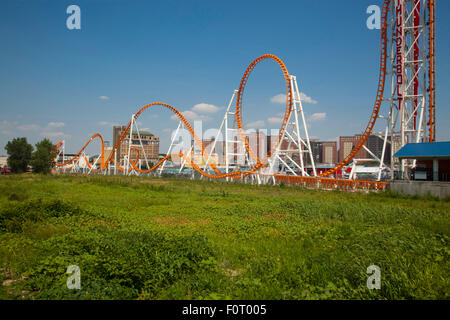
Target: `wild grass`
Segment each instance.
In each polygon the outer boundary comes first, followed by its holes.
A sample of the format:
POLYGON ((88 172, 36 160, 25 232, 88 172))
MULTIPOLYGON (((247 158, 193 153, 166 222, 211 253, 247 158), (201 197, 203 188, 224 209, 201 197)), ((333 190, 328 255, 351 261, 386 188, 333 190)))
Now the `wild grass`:
POLYGON ((197 181, 169 178, 86 176, 56 176, 18 175, 0 178, 0 283, 0 299, 448 299, 450 295, 449 261, 450 202, 429 197, 408 197, 389 192, 374 194, 317 191, 281 186, 257 186, 216 181, 197 181), (79 265, 81 272, 81 290, 69 290, 66 285, 68 265, 79 265), (371 264, 381 267, 381 290, 369 290, 366 285, 369 275, 365 272, 371 264))

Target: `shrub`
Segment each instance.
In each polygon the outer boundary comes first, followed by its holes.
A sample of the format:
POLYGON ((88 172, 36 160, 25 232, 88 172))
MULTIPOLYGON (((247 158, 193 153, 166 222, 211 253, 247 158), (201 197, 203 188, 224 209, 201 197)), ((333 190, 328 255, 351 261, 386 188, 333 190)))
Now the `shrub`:
POLYGON ((26 289, 37 292, 36 298, 69 299, 77 298, 96 299, 131 299, 137 298, 141 292, 146 292, 146 297, 157 298, 167 288, 187 277, 200 277, 211 270, 205 267, 203 261, 207 261, 212 256, 212 251, 205 238, 200 236, 170 236, 159 233, 139 231, 113 230, 105 228, 98 228, 75 234, 69 234, 58 237, 54 237, 46 241, 43 250, 45 256, 29 274, 26 283, 26 289), (68 290, 66 286, 66 268, 70 265, 76 265, 80 267, 81 275, 81 290, 68 290))
POLYGON ((36 200, 31 200, 24 203, 17 204, 13 204, 5 208, 0 211, 0 231, 19 232, 23 231, 23 226, 25 222, 37 222, 52 217, 59 217, 77 215, 81 214, 84 212, 78 207, 60 200, 43 200, 40 199, 36 200))

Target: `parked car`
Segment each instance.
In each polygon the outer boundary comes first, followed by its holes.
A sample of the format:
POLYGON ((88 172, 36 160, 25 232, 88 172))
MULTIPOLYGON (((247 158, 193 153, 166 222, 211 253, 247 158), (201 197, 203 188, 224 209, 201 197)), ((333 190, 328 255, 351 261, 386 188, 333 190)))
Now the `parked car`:
POLYGON ((11 172, 11 170, 5 167, 6 168, 1 168, 0 171, 1 174, 10 174, 11 172))

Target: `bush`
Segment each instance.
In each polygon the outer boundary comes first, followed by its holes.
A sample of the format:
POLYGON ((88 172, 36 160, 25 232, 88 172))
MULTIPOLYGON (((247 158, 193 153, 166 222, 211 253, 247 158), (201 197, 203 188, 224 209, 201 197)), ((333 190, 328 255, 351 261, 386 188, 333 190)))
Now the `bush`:
POLYGON ((29 277, 25 283, 25 289, 38 292, 35 298, 42 299, 84 299, 134 299, 144 292, 147 298, 157 298, 167 288, 188 277, 202 277, 209 270, 202 267, 213 253, 204 237, 198 236, 170 236, 152 232, 117 230, 113 230, 105 228, 89 229, 82 233, 54 237, 46 241, 43 247, 43 252, 47 252, 44 257, 32 271, 28 273, 29 277), (68 290, 66 286, 67 275, 66 270, 69 265, 76 265, 80 267, 81 275, 81 290, 68 290))
POLYGON ((43 200, 40 199, 36 200, 31 200, 24 203, 10 205, 9 207, 5 208, 0 211, 0 231, 17 232, 22 232, 24 223, 29 221, 34 222, 42 221, 51 217, 59 217, 77 215, 84 213, 79 207, 57 200, 43 200))

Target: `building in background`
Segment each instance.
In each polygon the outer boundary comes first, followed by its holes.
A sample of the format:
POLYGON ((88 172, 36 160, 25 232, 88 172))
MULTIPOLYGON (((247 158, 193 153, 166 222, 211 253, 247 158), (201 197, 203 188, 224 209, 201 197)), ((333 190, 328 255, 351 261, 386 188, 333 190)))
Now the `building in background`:
MULTIPOLYGON (((347 155, 351 152, 363 135, 357 134, 353 136, 341 136, 339 139, 339 156, 338 160, 343 161, 347 155)), ((384 143, 383 139, 378 136, 374 135, 370 135, 365 143, 365 147, 371 151, 374 155, 380 159, 382 155, 383 143, 384 143)), ((353 159, 373 159, 370 153, 363 147, 356 155, 353 159)), ((391 156, 390 143, 390 138, 388 144, 386 148, 384 159, 384 164, 389 165, 390 163, 391 156)))
MULTIPOLYGON (((323 163, 323 145, 321 141, 317 140, 310 140, 310 144, 314 162, 315 164, 319 164, 323 163)), ((311 165, 311 162, 310 157, 305 154, 305 162, 307 165, 311 165)))
POLYGON ((105 146, 105 152, 104 157, 105 161, 109 158, 113 150, 113 147, 111 146, 105 146))
MULTIPOLYGON (((340 162, 344 160, 357 144, 359 140, 363 136, 360 134, 356 134, 358 135, 350 136, 343 136, 339 137, 339 157, 338 161, 340 162)), ((363 148, 355 155, 354 159, 365 159, 367 158, 367 154, 366 150, 363 148)))
MULTIPOLYGON (((258 157, 261 162, 266 157, 267 151, 267 138, 265 132, 262 131, 258 129, 252 132, 248 132, 246 136, 248 140, 248 144, 250 149, 253 154, 253 157, 258 157)), ((252 155, 249 155, 249 160, 255 163, 256 159, 256 158, 252 159, 252 155)))
POLYGON ((321 163, 328 164, 336 164, 338 161, 338 155, 337 142, 335 141, 323 141, 322 143, 321 141, 322 147, 322 159, 321 163))
POLYGON ((269 151, 271 155, 275 153, 277 145, 279 139, 279 135, 270 135, 272 136, 267 136, 267 143, 266 141, 267 148, 266 152, 269 153, 269 151))
MULTIPOLYGON (((380 159, 381 159, 382 155, 384 140, 378 136, 374 135, 370 135, 367 140, 366 145, 366 146, 374 155, 380 159)), ((389 138, 386 147, 384 158, 384 164, 389 165, 391 161, 391 155, 390 140, 389 138)), ((368 156, 370 157, 370 153, 368 156)))
POLYGON ((0 156, 0 168, 6 168, 7 166, 7 161, 8 157, 6 156, 0 156))
MULTIPOLYGON (((310 142, 313 158, 315 165, 326 164, 336 164, 338 160, 337 142, 321 141, 313 138, 310 142)), ((289 148, 294 153, 293 158, 297 164, 301 164, 300 163, 298 152, 294 152, 299 149, 295 144, 291 144, 289 148)), ((304 164, 310 166, 311 164, 311 160, 308 153, 304 153, 303 158, 304 164)), ((282 146, 286 150, 288 146, 288 141, 283 141, 282 146)), ((272 140, 272 143, 276 143, 277 136, 272 140)))
MULTIPOLYGON (((147 131, 139 131, 139 134, 135 131, 131 133, 131 146, 139 150, 139 158, 142 162, 142 164, 146 164, 145 163, 144 151, 146 157, 149 162, 154 163, 158 162, 159 156, 159 137, 158 137, 147 131), (139 141, 139 135, 141 137, 140 141, 139 141)), ((125 158, 128 154, 129 150, 130 134, 130 133, 123 139, 119 148, 117 151, 117 159, 119 159, 120 163, 123 163, 125 158)), ((115 146, 119 140, 122 133, 126 128, 126 126, 113 126, 113 145, 115 146)), ((130 158, 132 161, 136 160, 137 154, 136 150, 131 150, 130 154, 130 158)))
MULTIPOLYGON (((266 142, 267 146, 266 148, 266 152, 270 151, 271 155, 275 153, 277 148, 278 143, 279 145, 279 150, 284 151, 284 152, 288 151, 292 160, 299 166, 301 164, 297 145, 290 141, 291 140, 283 139, 279 144, 279 135, 274 135, 272 136, 267 136, 266 142)), ((306 152, 303 156, 304 164, 310 164, 310 163, 309 159, 306 163, 306 158, 308 158, 306 152)))
MULTIPOLYGON (((239 132, 236 131, 229 134, 228 149, 228 160, 230 166, 235 164, 240 165, 245 165, 245 150, 244 143, 241 142, 239 132)), ((221 165, 225 165, 226 161, 225 156, 227 150, 226 147, 226 142, 222 140, 222 160, 221 165)))

